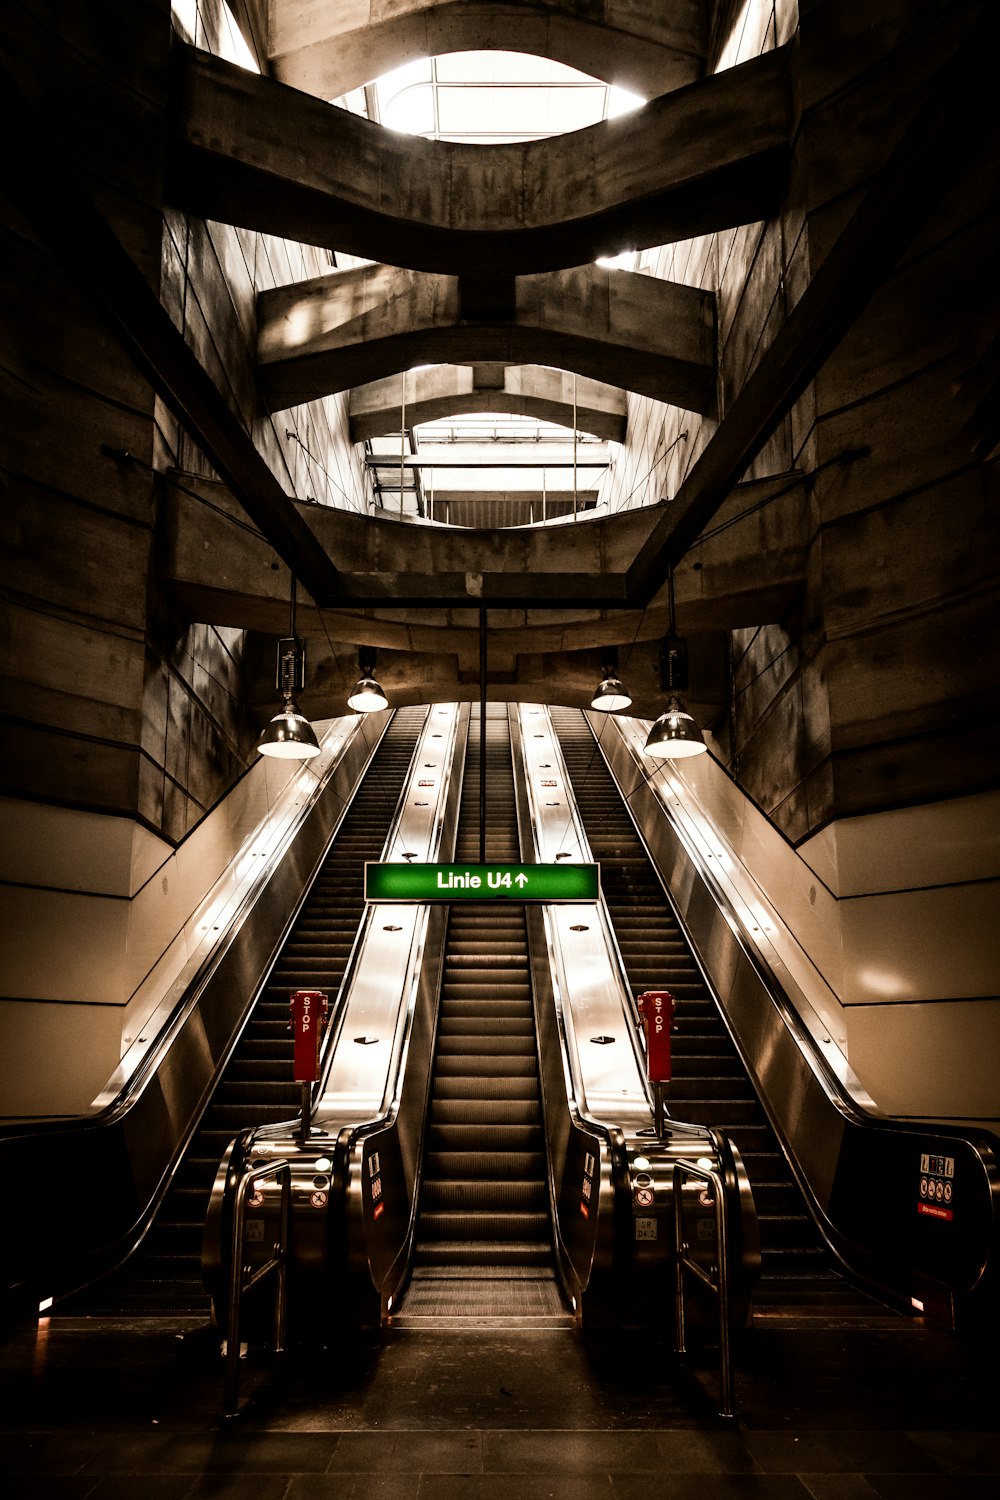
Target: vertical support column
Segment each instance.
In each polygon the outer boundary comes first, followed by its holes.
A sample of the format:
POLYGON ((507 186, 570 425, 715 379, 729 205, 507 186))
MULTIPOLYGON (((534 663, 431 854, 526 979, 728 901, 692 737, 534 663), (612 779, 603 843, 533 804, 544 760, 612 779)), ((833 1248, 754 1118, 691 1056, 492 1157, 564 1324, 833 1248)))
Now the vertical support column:
POLYGON ((401 438, 399 496, 399 513, 402 518, 404 510, 404 493, 406 442, 406 370, 401 373, 401 438))
POLYGON ((575 523, 577 516, 577 491, 578 487, 577 470, 578 443, 577 420, 577 375, 574 371, 573 378, 573 504, 573 518, 575 523))
POLYGON ((480 679, 480 756, 479 779, 479 860, 481 864, 486 862, 486 694, 487 670, 487 638, 486 634, 487 612, 482 606, 479 611, 480 679))

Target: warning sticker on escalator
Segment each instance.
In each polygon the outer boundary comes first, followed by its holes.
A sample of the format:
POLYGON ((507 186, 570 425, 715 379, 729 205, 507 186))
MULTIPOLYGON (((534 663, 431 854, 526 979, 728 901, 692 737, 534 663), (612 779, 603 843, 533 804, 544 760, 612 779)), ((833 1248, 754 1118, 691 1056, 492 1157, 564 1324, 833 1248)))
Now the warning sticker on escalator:
POLYGON ((944 1221, 953 1221, 953 1211, 955 1158, 950 1156, 922 1153, 920 1160, 920 1172, 917 1209, 918 1215, 944 1221))

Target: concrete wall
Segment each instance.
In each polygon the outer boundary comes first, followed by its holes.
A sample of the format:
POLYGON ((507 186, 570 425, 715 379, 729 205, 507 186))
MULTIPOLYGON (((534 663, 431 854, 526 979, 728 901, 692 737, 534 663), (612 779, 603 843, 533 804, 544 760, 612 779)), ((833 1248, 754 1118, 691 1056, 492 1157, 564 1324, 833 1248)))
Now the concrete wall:
MULTIPOLYGON (((20 1110, 29 1051, 47 1049, 60 1090, 40 1106, 55 1111, 84 1109, 140 1023, 150 972, 171 964, 222 851, 245 820, 240 791, 227 806, 220 801, 254 760, 256 732, 246 708, 243 630, 175 622, 156 582, 159 473, 168 466, 208 473, 203 457, 171 418, 84 288, 89 243, 67 216, 61 252, 50 253, 16 198, 0 198, 4 273, 0 281, 0 349, 5 497, 0 528, 4 557, 4 624, 0 639, 0 795, 7 852, 0 887, 6 940, 0 957, 0 1023, 5 1037, 0 1112, 20 1110), (214 807, 218 815, 206 849, 194 833, 214 807), (183 879, 173 869, 177 848, 185 849, 183 879)), ((33 141, 32 111, 55 138, 54 150, 96 202, 288 491, 326 504, 364 507, 363 474, 348 438, 344 398, 271 419, 257 407, 252 372, 255 291, 329 266, 329 255, 163 212, 163 137, 171 27, 170 0, 104 0, 51 7, 13 0, 4 15, 3 58, 27 101, 23 150, 33 141)), ((219 0, 179 7, 198 28, 200 44, 232 45, 219 0)), ((265 8, 253 0, 233 7, 252 42, 265 8)))
MULTIPOLYGON (((784 618, 733 635, 733 703, 713 728, 740 782, 793 840, 806 838, 832 820, 935 800, 995 785, 989 726, 998 677, 995 467, 976 458, 961 396, 963 381, 988 342, 981 289, 992 288, 991 256, 998 226, 997 202, 984 187, 983 165, 974 161, 945 182, 927 181, 928 202, 938 206, 900 264, 754 462, 746 478, 798 470, 808 478, 800 497, 809 532, 808 587, 784 618), (839 454, 864 446, 869 455, 840 466, 839 454)), ((928 90, 928 78, 956 43, 949 16, 910 0, 873 8, 859 0, 784 6, 753 1, 716 7, 715 47, 719 66, 786 41, 796 25, 801 108, 785 210, 779 220, 647 253, 648 272, 716 290, 718 300, 721 410, 724 415, 795 305, 928 90)), ((631 397, 628 439, 603 496, 613 508, 646 504, 675 495, 714 431, 712 421, 631 397)), ((699 554, 695 545, 675 570, 680 629, 699 554)))
POLYGON ((260 886, 313 798, 340 768, 358 719, 349 716, 318 727, 323 753, 306 764, 259 757, 228 795, 177 847, 127 819, 0 797, 0 879, 4 884, 5 939, 0 961, 0 1118, 88 1113, 125 1057, 129 1078, 248 895, 260 886))
MULTIPOLYGON (((855 1073, 887 1113, 990 1119, 998 1112, 995 1065, 1000 1011, 996 979, 997 879, 995 704, 998 685, 996 466, 976 456, 961 387, 988 340, 983 302, 992 300, 991 251, 1000 223, 980 165, 957 162, 953 181, 927 183, 941 207, 756 461, 748 477, 794 469, 816 476, 799 491, 808 544, 807 588, 784 618, 731 635, 731 703, 714 724, 713 749, 805 861, 792 882, 753 840, 743 854, 777 917, 790 910, 798 940, 830 991, 831 1025, 855 1073), (841 467, 837 455, 863 444, 871 454, 841 467)), ((868 181, 906 126, 928 72, 951 45, 946 17, 918 4, 820 3, 800 5, 801 118, 790 194, 781 221, 672 247, 646 258, 653 273, 717 289, 722 413, 822 262, 868 181)), ((675 494, 714 430, 713 422, 630 397, 629 440, 605 496, 616 507, 646 504, 675 494)), ((716 11, 742 20, 725 45, 740 56, 788 37, 794 8, 734 4, 716 11)), ((675 584, 681 630, 701 550, 696 545, 677 568, 675 584)))

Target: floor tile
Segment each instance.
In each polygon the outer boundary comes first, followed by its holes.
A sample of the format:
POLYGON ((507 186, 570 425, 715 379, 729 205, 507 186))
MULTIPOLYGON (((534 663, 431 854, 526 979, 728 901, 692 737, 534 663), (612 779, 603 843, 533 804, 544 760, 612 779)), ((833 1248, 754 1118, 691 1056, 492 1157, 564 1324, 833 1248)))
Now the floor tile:
POLYGON ((34 1475, 20 1474, 5 1482, 3 1492, 6 1500, 90 1500, 97 1480, 92 1476, 72 1475, 34 1475))
POLYGON ((878 1500, 878 1492, 864 1475, 853 1473, 832 1473, 813 1474, 803 1473, 798 1476, 813 1500, 878 1500))
POLYGON ((190 1474, 176 1475, 144 1474, 139 1488, 134 1475, 114 1474, 100 1478, 86 1500, 187 1500, 194 1485, 198 1482, 197 1477, 190 1474))
POLYGON ((196 1479, 184 1500, 284 1500, 289 1486, 288 1475, 258 1475, 247 1473, 238 1475, 230 1474, 206 1474, 196 1479))
POLYGON ((295 1476, 291 1480, 284 1500, 416 1500, 421 1477, 417 1474, 394 1473, 390 1474, 343 1474, 295 1476))
POLYGON ((797 1477, 789 1475, 705 1474, 684 1474, 664 1476, 651 1480, 650 1476, 637 1474, 623 1475, 611 1474, 613 1500, 665 1500, 808 1500, 808 1493, 797 1477))
POLYGON ((1000 1430, 984 1431, 932 1431, 909 1431, 910 1439, 933 1458, 946 1470, 955 1474, 1000 1474, 1000 1430))
POLYGON ((483 1466, 485 1472, 514 1472, 589 1473, 638 1470, 656 1473, 662 1468, 655 1432, 544 1431, 538 1432, 484 1433, 483 1466))
POLYGON ((827 1432, 815 1431, 795 1433, 747 1433, 747 1447, 762 1471, 769 1473, 858 1473, 887 1472, 909 1474, 940 1470, 940 1466, 902 1432, 848 1431, 827 1432))
POLYGON ((610 1477, 607 1473, 583 1474, 492 1473, 478 1475, 422 1476, 417 1500, 614 1500, 610 1477))
POLYGON ((997 1475, 952 1475, 940 1473, 931 1475, 871 1475, 868 1480, 881 1500, 995 1500, 1000 1486, 997 1475))
POLYGON ((757 1471, 757 1466, 741 1435, 731 1432, 705 1432, 694 1429, 655 1434, 660 1470, 673 1474, 682 1473, 751 1473, 757 1471))
POLYGON ((482 1466, 482 1446, 480 1434, 475 1432, 427 1433, 381 1431, 365 1433, 346 1433, 341 1435, 328 1465, 330 1473, 377 1473, 382 1472, 423 1473, 478 1472, 482 1466))

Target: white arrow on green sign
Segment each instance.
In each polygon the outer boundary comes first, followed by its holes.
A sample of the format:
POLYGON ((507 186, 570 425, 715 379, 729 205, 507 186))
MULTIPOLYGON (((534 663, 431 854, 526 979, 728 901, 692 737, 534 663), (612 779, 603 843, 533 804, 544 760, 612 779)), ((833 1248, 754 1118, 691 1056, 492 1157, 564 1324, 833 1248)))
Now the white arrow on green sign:
POLYGON ((476 900, 563 902, 596 901, 600 895, 599 864, 423 864, 399 862, 369 863, 365 867, 365 899, 369 902, 414 902, 476 900))

